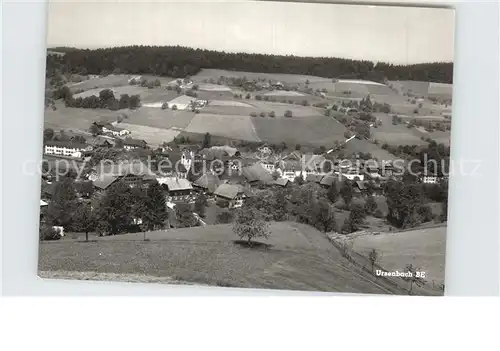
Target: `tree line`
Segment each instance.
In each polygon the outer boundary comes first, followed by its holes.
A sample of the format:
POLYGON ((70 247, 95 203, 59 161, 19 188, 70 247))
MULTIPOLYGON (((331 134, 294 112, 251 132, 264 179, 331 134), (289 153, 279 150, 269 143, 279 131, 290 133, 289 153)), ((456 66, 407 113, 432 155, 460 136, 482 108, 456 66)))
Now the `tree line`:
POLYGON ((63 226, 66 231, 85 232, 87 242, 89 233, 95 231, 112 235, 142 230, 146 240, 146 231, 164 228, 167 224, 169 218, 166 206, 166 201, 162 187, 156 181, 147 187, 131 187, 122 181, 113 184, 103 193, 99 193, 89 201, 83 201, 77 198, 77 183, 69 177, 65 177, 62 181, 56 183, 53 195, 48 207, 45 217, 45 226, 41 226, 41 240, 56 239, 50 230, 51 226, 63 226))
POLYGON ((181 78, 196 74, 203 68, 221 69, 267 73, 283 73, 309 75, 331 78, 356 79, 365 79, 374 81, 395 80, 415 80, 452 83, 453 64, 448 62, 441 62, 406 65, 396 65, 388 63, 374 63, 370 61, 356 60, 327 57, 305 57, 242 53, 229 53, 211 50, 205 50, 176 46, 129 46, 122 47, 95 49, 77 49, 65 50, 65 55, 47 55, 47 76, 52 77, 56 72, 86 75, 91 74, 99 75, 106 74, 148 74, 181 78))
POLYGON ((74 98, 74 97, 70 89, 65 85, 54 90, 52 96, 54 100, 63 99, 66 107, 80 108, 105 109, 113 110, 126 109, 134 109, 140 107, 141 102, 140 95, 135 95, 121 94, 119 99, 115 98, 114 92, 110 89, 104 89, 99 92, 99 96, 91 95, 92 96, 74 98))

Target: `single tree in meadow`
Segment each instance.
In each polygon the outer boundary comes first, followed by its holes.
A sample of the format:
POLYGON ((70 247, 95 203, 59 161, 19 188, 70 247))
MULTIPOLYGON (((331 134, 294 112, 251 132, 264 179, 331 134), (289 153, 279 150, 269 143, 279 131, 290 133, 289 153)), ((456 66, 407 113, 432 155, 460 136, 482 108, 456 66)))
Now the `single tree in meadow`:
POLYGON ((404 280, 410 282, 409 295, 413 294, 412 293, 413 286, 414 284, 419 287, 420 287, 424 286, 427 282, 425 278, 425 273, 418 268, 414 267, 413 266, 412 264, 408 264, 405 268, 405 272, 407 272, 411 274, 407 277, 403 277, 404 280))
POLYGON ((339 196, 339 192, 337 188, 337 184, 336 181, 333 181, 331 185, 328 189, 327 193, 327 197, 331 203, 335 203, 337 200, 339 196))
POLYGON ((202 148, 210 148, 211 146, 211 134, 207 132, 204 136, 202 146, 202 148))
POLYGON ((77 197, 74 185, 74 181, 68 177, 64 177, 64 179, 55 183, 52 199, 48 206, 46 218, 48 223, 54 226, 62 226, 67 228, 71 226, 72 222, 72 213, 77 204, 77 197))
POLYGON ((89 233, 95 230, 97 225, 97 221, 94 212, 93 212, 90 204, 79 204, 76 208, 72 215, 72 225, 74 230, 78 232, 85 232, 85 241, 88 242, 89 240, 89 233))
POLYGON ((372 214, 376 211, 378 207, 376 202, 373 196, 368 196, 366 199, 364 208, 366 213, 371 215, 372 214))
POLYGON ((330 205, 327 201, 323 200, 318 200, 314 205, 314 226, 320 230, 325 233, 336 229, 336 221, 332 209, 330 205))
POLYGON ((50 128, 46 128, 45 130, 44 128, 43 139, 45 141, 51 141, 54 136, 54 130, 50 128))
POLYGON ((199 195, 194 204, 194 210, 201 218, 205 218, 207 202, 206 196, 203 193, 199 195))
POLYGON ((175 209, 176 217, 179 228, 195 227, 199 225, 198 221, 194 215, 192 211, 192 209, 190 205, 186 203, 180 203, 176 204, 175 209))
POLYGON ((340 195, 342 198, 346 206, 349 206, 352 200, 353 196, 353 188, 351 182, 348 180, 344 180, 342 183, 340 190, 340 195))
POLYGON ((372 274, 374 271, 374 267, 376 263, 380 260, 381 256, 380 252, 375 249, 372 249, 369 253, 368 257, 371 264, 371 268, 372 274))
POLYGON ((270 234, 267 223, 263 220, 259 211, 252 207, 248 207, 244 209, 240 209, 236 212, 235 221, 233 227, 234 233, 242 239, 246 239, 249 247, 253 246, 252 240, 259 238, 263 238, 267 239, 270 234))

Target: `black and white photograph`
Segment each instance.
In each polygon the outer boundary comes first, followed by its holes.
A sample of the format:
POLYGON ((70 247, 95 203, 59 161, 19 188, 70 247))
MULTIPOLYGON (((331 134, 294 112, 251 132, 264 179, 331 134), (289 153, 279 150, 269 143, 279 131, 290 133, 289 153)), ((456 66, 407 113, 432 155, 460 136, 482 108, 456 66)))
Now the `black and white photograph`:
POLYGON ((71 0, 63 2, 49 1, 47 32, 42 160, 34 172, 41 180, 40 194, 38 275, 45 279, 83 280, 339 293, 444 296, 449 177, 463 168, 450 160, 455 14, 451 8, 260 1, 230 1, 100 2, 71 0))

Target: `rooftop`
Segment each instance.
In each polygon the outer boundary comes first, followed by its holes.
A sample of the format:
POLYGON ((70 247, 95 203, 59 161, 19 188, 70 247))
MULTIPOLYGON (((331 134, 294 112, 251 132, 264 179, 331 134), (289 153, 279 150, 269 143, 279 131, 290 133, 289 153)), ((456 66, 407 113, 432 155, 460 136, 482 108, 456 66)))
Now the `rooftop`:
POLYGON ((243 167, 242 172, 248 182, 253 182, 257 181, 261 182, 265 184, 272 184, 274 181, 271 174, 259 163, 256 163, 251 166, 243 167))
POLYGON ((246 194, 247 192, 245 188, 241 185, 233 184, 229 184, 225 183, 227 184, 222 184, 215 190, 214 194, 228 199, 234 199, 239 194, 246 194))
POLYGON ((83 149, 84 149, 89 145, 74 142, 72 141, 58 141, 50 140, 52 141, 48 141, 44 144, 47 146, 53 146, 70 148, 83 149))
POLYGON ((187 179, 174 177, 160 177, 162 178, 157 178, 159 184, 161 185, 165 185, 168 189, 170 191, 185 190, 189 190, 193 189, 191 184, 187 179))
POLYGON ((210 193, 214 193, 221 183, 221 181, 218 177, 218 176, 210 172, 208 172, 203 175, 192 183, 195 185, 201 188, 205 189, 210 193))

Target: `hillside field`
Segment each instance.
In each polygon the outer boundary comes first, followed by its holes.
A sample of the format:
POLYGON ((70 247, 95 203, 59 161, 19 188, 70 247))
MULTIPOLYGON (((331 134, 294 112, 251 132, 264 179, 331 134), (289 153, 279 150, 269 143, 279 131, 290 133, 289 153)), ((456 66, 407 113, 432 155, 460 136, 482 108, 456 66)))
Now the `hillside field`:
POLYGON ((426 272, 427 280, 432 286, 432 281, 436 285, 444 283, 446 240, 446 226, 438 227, 375 235, 357 236, 353 241, 353 250, 366 256, 370 250, 374 248, 382 254, 379 264, 386 270, 403 270, 407 264, 411 264, 421 270, 426 272))
POLYGON ((323 234, 313 228, 295 223, 272 223, 269 242, 272 246, 268 249, 257 248, 249 249, 233 243, 235 236, 230 225, 222 225, 154 232, 147 233, 151 241, 146 242, 142 241, 142 233, 100 238, 93 242, 85 243, 70 239, 64 239, 58 242, 42 242, 40 246, 39 271, 44 272, 85 272, 91 277, 93 273, 118 274, 122 275, 137 274, 191 283, 239 287, 332 292, 377 293, 406 293, 398 288, 382 286, 383 282, 375 282, 374 277, 366 274, 343 259, 337 249, 330 244, 323 234))
POLYGON ((310 116, 308 117, 275 118, 265 117, 266 118, 258 117, 251 118, 258 136, 265 141, 278 144, 282 142, 286 143, 291 147, 297 144, 331 147, 335 145, 336 140, 340 142, 345 140, 344 133, 346 129, 343 125, 326 116, 310 116))
POLYGON ((214 135, 243 140, 254 141, 261 141, 252 123, 250 116, 234 115, 220 115, 214 114, 200 113, 195 115, 185 130, 191 133, 209 133, 214 135))

